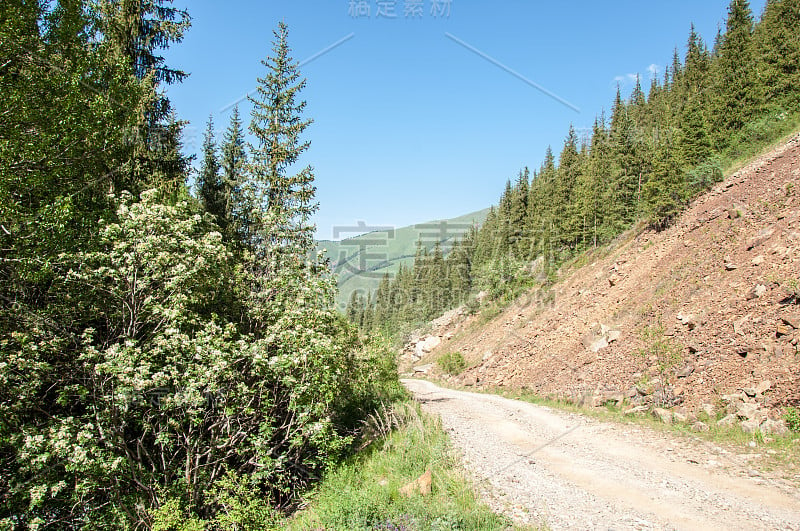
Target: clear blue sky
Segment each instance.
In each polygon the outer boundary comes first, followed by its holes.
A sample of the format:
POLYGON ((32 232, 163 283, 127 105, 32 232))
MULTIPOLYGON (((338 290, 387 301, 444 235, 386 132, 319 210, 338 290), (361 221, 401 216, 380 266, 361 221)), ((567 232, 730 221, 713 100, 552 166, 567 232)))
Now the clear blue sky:
MULTIPOLYGON (((168 63, 192 74, 185 82, 167 91, 180 117, 190 121, 185 133, 186 152, 199 154, 206 120, 211 113, 220 132, 226 127, 230 116, 229 104, 253 89, 264 70, 260 62, 271 50, 272 31, 282 19, 288 24, 294 59, 301 62, 349 36, 345 42, 301 67, 308 84, 302 96, 308 101, 307 116, 315 121, 306 134, 312 145, 304 161, 314 165, 320 209, 315 219, 319 238, 331 238, 334 226, 349 226, 363 220, 368 225, 401 226, 463 214, 495 204, 506 180, 514 178, 523 166, 538 167, 549 144, 558 152, 571 122, 579 129, 589 128, 599 111, 610 108, 618 80, 629 92, 633 73, 640 73, 646 89, 653 67, 661 74, 677 46, 683 56, 691 22, 711 46, 719 24, 724 24, 728 0, 621 1, 617 2, 512 0, 497 2, 450 0, 448 14, 431 14, 434 0, 363 1, 337 0, 175 0, 175 6, 188 8, 194 23, 183 42, 167 51, 168 63), (575 111, 491 62, 487 56, 581 110, 575 111), (369 5, 369 17, 350 12, 351 3, 369 5), (405 9, 421 4, 422 16, 406 17, 405 9), (393 5, 396 18, 378 17, 378 11, 393 5)), ((750 2, 758 18, 763 8, 764 0, 750 2)), ((240 110, 249 123, 249 110, 245 104, 240 110)))

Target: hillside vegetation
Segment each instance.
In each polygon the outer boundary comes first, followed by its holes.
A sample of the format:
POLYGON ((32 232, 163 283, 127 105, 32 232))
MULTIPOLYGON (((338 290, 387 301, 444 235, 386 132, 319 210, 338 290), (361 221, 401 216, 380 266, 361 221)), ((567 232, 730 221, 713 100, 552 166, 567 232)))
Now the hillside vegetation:
POLYGON ((340 240, 321 240, 317 242, 317 248, 324 251, 325 258, 329 260, 338 285, 338 305, 344 311, 350 300, 367 299, 375 291, 384 275, 395 276, 401 268, 410 268, 420 245, 431 251, 438 244, 445 249, 450 247, 474 227, 482 225, 489 211, 489 208, 454 218, 427 222, 399 228, 391 227, 340 240))
POLYGON ((165 1, 36 2, 8 0, 0 8, 0 250, 0 529, 260 529, 278 527, 281 513, 295 507, 306 488, 355 448, 364 417, 381 402, 401 396, 395 368, 387 349, 364 348, 335 307, 335 287, 324 261, 313 253, 314 176, 310 166, 290 171, 307 148, 301 93, 305 85, 290 54, 287 26, 280 24, 251 105, 249 144, 236 111, 219 150, 209 122, 196 198, 188 193, 189 160, 180 153, 181 122, 177 121, 162 88, 187 76, 165 64, 159 51, 182 38, 191 18, 165 1))
POLYGON ((479 315, 448 323, 431 331, 442 343, 421 361, 409 350, 406 362, 419 365, 459 354, 467 361, 454 377, 440 371, 441 377, 452 383, 487 389, 516 389, 538 396, 593 407, 617 406, 632 414, 645 414, 658 407, 664 421, 680 420, 697 430, 739 426, 749 434, 785 433, 788 427, 797 430, 792 414, 800 403, 800 311, 797 283, 800 266, 800 196, 796 188, 800 175, 800 136, 799 132, 734 173, 698 199, 665 230, 632 230, 615 242, 564 265, 547 296, 537 291, 522 297, 487 322, 479 315))
POLYGON ((677 49, 662 79, 654 78, 646 92, 638 82, 627 99, 618 91, 608 118, 602 113, 596 118, 592 134, 585 140, 579 139, 571 127, 557 155, 548 147, 542 167, 532 171, 525 167, 513 181, 508 181, 497 206, 491 209, 481 229, 472 230, 447 256, 421 249, 412 267, 381 283, 371 301, 357 300, 348 314, 366 329, 392 334, 406 330, 474 298, 478 291, 504 305, 531 287, 551 284, 560 265, 588 250, 601 248, 638 223, 657 231, 670 227, 692 200, 716 185, 735 162, 757 154, 766 146, 794 130, 800 122, 800 6, 797 0, 769 1, 758 23, 746 0, 732 0, 725 25, 710 49, 692 27, 682 56, 677 49))

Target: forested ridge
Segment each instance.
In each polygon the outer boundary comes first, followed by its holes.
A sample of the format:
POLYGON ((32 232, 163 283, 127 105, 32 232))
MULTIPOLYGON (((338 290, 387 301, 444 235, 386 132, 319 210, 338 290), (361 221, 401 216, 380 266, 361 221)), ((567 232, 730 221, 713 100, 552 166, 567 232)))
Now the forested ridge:
POLYGON ((769 0, 757 23, 747 0, 733 0, 729 6, 725 27, 719 31, 710 47, 692 26, 682 55, 676 47, 670 63, 661 76, 654 76, 646 92, 638 78, 630 96, 625 99, 618 88, 608 116, 602 112, 595 120, 591 133, 581 138, 571 126, 558 155, 548 148, 541 167, 533 171, 525 167, 516 178, 507 182, 498 204, 492 208, 484 224, 447 250, 420 244, 413 267, 402 268, 394 278, 386 274, 375 294, 352 293, 347 312, 350 319, 365 329, 392 334, 411 329, 461 304, 474 305, 475 294, 481 291, 493 299, 509 300, 531 286, 547 284, 560 265, 586 251, 602 246, 640 222, 659 231, 668 226, 690 201, 722 179, 724 170, 735 160, 755 154, 760 148, 797 128, 800 114, 800 3, 796 0, 769 0))
POLYGON ((0 8, 0 300, 0 529, 71 528, 240 529, 273 528, 311 482, 350 451, 364 416, 399 389, 393 362, 385 349, 365 349, 334 305, 335 284, 325 263, 313 251, 314 177, 312 167, 297 168, 298 157, 306 150, 303 85, 288 44, 288 29, 280 23, 250 104, 249 141, 245 140, 243 119, 235 111, 218 156, 213 137, 207 138, 197 198, 189 190, 190 160, 181 153, 181 122, 164 92, 187 74, 164 63, 161 51, 182 39, 190 24, 189 14, 172 6, 169 0, 66 0, 58 2, 8 0, 0 8))

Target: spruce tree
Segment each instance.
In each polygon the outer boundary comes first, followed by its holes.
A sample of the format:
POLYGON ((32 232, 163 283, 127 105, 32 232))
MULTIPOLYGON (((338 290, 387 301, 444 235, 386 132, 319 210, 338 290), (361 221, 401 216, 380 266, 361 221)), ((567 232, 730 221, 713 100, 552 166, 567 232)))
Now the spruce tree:
POLYGON ((182 186, 189 166, 189 161, 180 152, 180 138, 185 122, 175 119, 171 103, 162 90, 162 86, 182 82, 189 74, 169 66, 160 52, 174 43, 180 42, 190 25, 189 12, 171 6, 172 0, 98 0, 97 5, 99 16, 95 18, 97 29, 112 46, 117 56, 126 62, 131 72, 148 88, 148 98, 143 100, 139 109, 140 120, 129 140, 132 148, 132 159, 127 180, 120 183, 119 187, 136 193, 150 187, 158 187, 175 197, 182 186))
POLYGON ((671 139, 665 137, 658 145, 656 150, 653 164, 652 175, 643 188, 643 198, 646 204, 645 213, 651 225, 658 230, 666 228, 670 223, 680 212, 685 205, 687 198, 687 188, 681 162, 678 157, 676 147, 671 139))
POLYGON ((217 154, 217 148, 214 136, 213 118, 209 116, 203 142, 203 158, 198 177, 197 185, 199 197, 205 211, 213 215, 223 234, 226 233, 229 219, 226 215, 223 193, 223 184, 220 177, 220 165, 217 154))
POLYGON ((717 59, 714 63, 714 78, 715 88, 712 103, 714 111, 715 135, 716 146, 721 149, 728 145, 731 134, 739 131, 754 115, 758 109, 761 99, 756 81, 756 65, 752 40, 753 28, 753 17, 748 0, 732 0, 728 10, 726 29, 721 38, 717 59))
POLYGON ((257 94, 249 99, 253 106, 249 130, 257 141, 250 148, 250 160, 248 166, 251 181, 249 196, 255 206, 264 207, 268 215, 266 219, 254 220, 255 226, 249 228, 246 240, 259 256, 271 252, 299 259, 304 257, 314 249, 313 229, 310 219, 317 206, 314 200, 313 169, 309 165, 291 175, 292 168, 311 143, 301 140, 301 136, 312 121, 301 117, 307 102, 297 100, 307 82, 300 77, 297 64, 290 55, 287 25, 282 21, 275 33, 273 55, 261 62, 267 69, 266 75, 258 80, 257 94))
POLYGON ((796 109, 800 103, 800 30, 800 0, 769 0, 766 5, 764 14, 755 32, 756 49, 758 65, 759 83, 765 90, 764 96, 766 104, 772 108, 787 110, 796 109))
POLYGON ((574 250, 578 240, 580 231, 580 221, 576 203, 573 200, 573 193, 577 183, 581 165, 577 136, 574 127, 571 125, 559 159, 559 165, 556 173, 555 192, 553 198, 553 210, 554 226, 557 232, 553 236, 559 247, 569 250, 574 250))
POLYGON ((510 242, 514 255, 519 257, 527 253, 525 227, 525 221, 528 211, 529 189, 530 172, 526 166, 518 175, 513 191, 509 224, 510 242))
POLYGON ((709 78, 710 58, 707 50, 702 40, 692 25, 687 47, 684 81, 684 97, 686 101, 681 114, 680 125, 683 131, 683 156, 688 166, 693 166, 705 160, 712 153, 711 125, 709 117, 709 78))
POLYGON ((583 241, 585 245, 597 246, 602 239, 604 223, 607 213, 614 205, 615 195, 612 191, 616 188, 611 181, 611 159, 610 155, 608 133, 605 126, 605 119, 602 117, 595 120, 591 142, 591 149, 585 167, 580 175, 576 197, 580 202, 583 241))
POLYGON ((229 125, 223 137, 221 148, 221 176, 222 192, 227 230, 222 234, 228 242, 241 242, 244 234, 248 231, 250 215, 250 209, 245 202, 244 187, 247 177, 246 171, 247 159, 246 146, 242 123, 240 118, 238 106, 234 106, 229 125))
POLYGON ((634 221, 636 214, 637 197, 641 170, 639 163, 639 131, 629 112, 629 106, 622 99, 618 89, 613 109, 609 134, 615 163, 613 168, 614 174, 607 196, 608 202, 608 222, 615 232, 621 231, 634 221))

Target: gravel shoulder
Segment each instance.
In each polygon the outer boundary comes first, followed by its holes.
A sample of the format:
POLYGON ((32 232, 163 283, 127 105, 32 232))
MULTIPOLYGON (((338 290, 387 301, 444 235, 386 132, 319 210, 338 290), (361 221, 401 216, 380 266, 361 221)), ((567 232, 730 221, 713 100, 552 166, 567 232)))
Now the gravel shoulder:
POLYGON ((444 389, 423 380, 402 380, 427 412, 439 415, 456 448, 461 452, 465 466, 489 505, 519 522, 559 529, 765 529, 800 530, 800 492, 780 480, 754 475, 740 457, 710 443, 678 438, 641 428, 600 422, 583 416, 497 396, 444 389))

